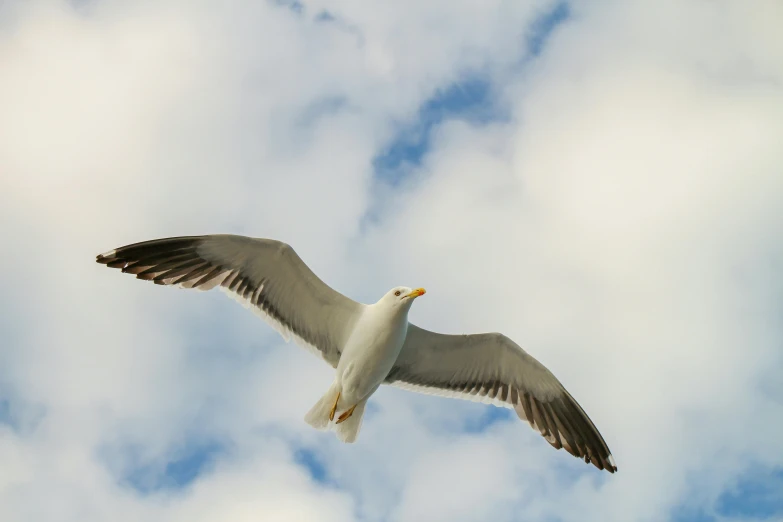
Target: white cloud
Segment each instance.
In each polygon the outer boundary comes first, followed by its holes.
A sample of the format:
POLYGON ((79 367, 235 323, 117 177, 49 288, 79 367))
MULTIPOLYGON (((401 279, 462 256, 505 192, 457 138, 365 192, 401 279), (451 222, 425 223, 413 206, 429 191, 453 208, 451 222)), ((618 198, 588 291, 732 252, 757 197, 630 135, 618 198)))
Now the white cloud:
POLYGON ((505 2, 409 2, 370 7, 366 2, 310 2, 300 14, 272 3, 124 2, 105 0, 74 9, 64 1, 17 2, 0 9, 0 229, 4 235, 1 323, 9 340, 0 346, 0 397, 13 403, 15 427, 0 423, 0 520, 256 520, 473 520, 491 515, 497 520, 662 520, 690 496, 705 506, 750 465, 783 466, 768 442, 783 437, 779 376, 781 223, 783 107, 783 43, 774 23, 782 14, 776 2, 665 2, 653 11, 643 2, 572 5, 571 19, 557 30, 536 61, 522 63, 531 22, 554 4, 513 7, 505 2), (356 446, 309 429, 301 418, 330 382, 330 370, 303 350, 281 344, 264 324, 218 293, 194 294, 145 285, 94 265, 93 255, 117 245, 160 236, 228 231, 286 239, 327 282, 354 297, 370 301, 394 284, 425 285, 429 293, 412 311, 413 322, 444 331, 502 330, 554 370, 596 422, 617 457, 620 473, 607 476, 550 447, 521 422, 501 422, 476 435, 458 431, 482 406, 386 389, 379 391, 356 446), (511 108, 510 121, 480 126, 448 121, 439 127, 423 164, 382 202, 379 224, 359 229, 375 193, 371 160, 429 96, 473 70, 486 72, 511 108), (230 450, 183 492, 140 495, 117 480, 130 465, 115 450, 134 446, 141 460, 159 465, 192 434, 230 442, 230 450), (314 448, 338 487, 319 485, 294 463, 293 449, 301 444, 314 448), (316 22, 320 11, 328 11, 335 21, 316 22))

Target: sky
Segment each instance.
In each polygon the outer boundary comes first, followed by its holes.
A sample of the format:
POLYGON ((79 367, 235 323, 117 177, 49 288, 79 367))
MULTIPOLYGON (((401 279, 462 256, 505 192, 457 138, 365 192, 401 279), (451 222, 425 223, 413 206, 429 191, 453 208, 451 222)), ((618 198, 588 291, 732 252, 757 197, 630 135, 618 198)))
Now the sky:
POLYGON ((246 521, 379 522, 437 521, 724 522, 783 520, 783 364, 783 33, 783 4, 774 0, 576 2, 483 0, 370 2, 359 1, 9 0, 0 3, 0 521, 246 521), (255 316, 217 291, 202 293, 146 284, 94 263, 96 253, 155 237, 232 232, 286 241, 333 288, 369 304, 396 285, 428 288, 409 313, 412 323, 446 333, 502 331, 552 370, 590 415, 612 450, 620 472, 610 475, 553 448, 506 409, 383 387, 370 400, 359 440, 350 446, 308 426, 302 417, 330 386, 334 371, 305 350, 287 343, 255 316))

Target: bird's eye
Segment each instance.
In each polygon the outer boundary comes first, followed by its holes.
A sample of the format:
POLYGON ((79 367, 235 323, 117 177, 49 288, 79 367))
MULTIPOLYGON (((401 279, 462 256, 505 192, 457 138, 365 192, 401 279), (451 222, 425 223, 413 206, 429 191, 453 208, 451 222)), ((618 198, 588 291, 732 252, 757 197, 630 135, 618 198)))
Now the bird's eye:
POLYGON ((394 295, 396 296, 400 296, 401 295, 401 291, 397 290, 394 295))

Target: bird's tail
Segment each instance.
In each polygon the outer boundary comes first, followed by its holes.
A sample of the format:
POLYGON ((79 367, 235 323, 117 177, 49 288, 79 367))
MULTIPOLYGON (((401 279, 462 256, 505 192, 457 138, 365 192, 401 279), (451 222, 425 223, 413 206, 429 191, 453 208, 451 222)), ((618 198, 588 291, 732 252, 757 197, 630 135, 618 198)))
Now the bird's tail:
MULTIPOLYGON (((342 422, 337 423, 339 416, 349 407, 341 398, 334 420, 334 424, 336 435, 342 442, 351 443, 355 441, 360 430, 367 399, 364 399, 357 403, 351 415, 342 422)), ((329 419, 329 416, 340 388, 336 380, 319 400, 308 412, 305 416, 305 421, 314 428, 320 430, 325 430, 329 428, 332 423, 329 419)))
POLYGON ((330 421, 329 418, 330 412, 340 388, 336 380, 319 400, 308 412, 305 416, 305 421, 314 428, 320 430, 328 429, 330 421))
POLYGON ((358 402, 351 416, 341 423, 335 425, 336 433, 337 437, 344 443, 351 443, 355 442, 361 427, 366 403, 367 399, 366 398, 358 402))

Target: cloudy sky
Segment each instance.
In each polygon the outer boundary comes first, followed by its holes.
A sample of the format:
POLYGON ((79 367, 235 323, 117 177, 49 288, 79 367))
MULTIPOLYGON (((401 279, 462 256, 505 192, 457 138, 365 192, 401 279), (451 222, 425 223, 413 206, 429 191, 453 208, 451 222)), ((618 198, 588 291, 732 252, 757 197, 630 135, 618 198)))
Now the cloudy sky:
POLYGON ((368 2, 360 0, 136 0, 4 0, 0 7, 0 519, 6 522, 407 521, 690 522, 782 520, 783 516, 783 210, 783 4, 775 0, 577 2, 481 0, 368 2), (333 370, 218 292, 197 293, 143 283, 94 263, 94 255, 117 246, 158 237, 226 232, 285 240, 330 285, 357 300, 372 302, 395 284, 428 288, 409 316, 418 325, 448 333, 502 331, 551 368, 587 411, 615 454, 620 473, 611 476, 553 448, 505 409, 383 388, 372 398, 358 442, 349 446, 304 424, 303 416, 330 384, 333 370))

